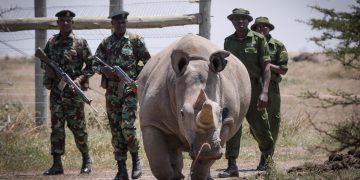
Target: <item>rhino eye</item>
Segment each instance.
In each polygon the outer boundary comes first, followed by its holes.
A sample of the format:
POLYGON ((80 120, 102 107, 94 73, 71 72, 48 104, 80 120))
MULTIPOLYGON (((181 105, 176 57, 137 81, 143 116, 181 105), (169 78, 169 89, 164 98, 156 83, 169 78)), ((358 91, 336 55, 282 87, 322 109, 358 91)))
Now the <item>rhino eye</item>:
POLYGON ((182 118, 184 117, 184 113, 182 109, 181 109, 180 113, 182 118))

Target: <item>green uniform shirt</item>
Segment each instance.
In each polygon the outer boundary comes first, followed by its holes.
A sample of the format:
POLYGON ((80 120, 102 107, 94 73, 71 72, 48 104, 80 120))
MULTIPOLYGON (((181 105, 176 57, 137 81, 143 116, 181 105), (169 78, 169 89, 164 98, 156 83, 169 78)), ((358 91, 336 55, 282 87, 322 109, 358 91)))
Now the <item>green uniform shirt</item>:
MULTIPOLYGON (((118 37, 114 34, 104 39, 97 48, 96 55, 110 66, 114 66, 116 65, 123 69, 129 76, 131 78, 135 80, 139 74, 143 67, 150 58, 150 55, 145 45, 143 38, 136 34, 126 31, 122 37, 118 37)), ((110 79, 102 86, 105 88, 117 86, 117 82, 120 80, 114 79, 110 79)), ((96 62, 95 62, 94 66, 104 66, 96 62)), ((102 85, 106 81, 104 75, 102 79, 102 85)))
MULTIPOLYGON (((271 64, 278 65, 282 70, 287 71, 288 69, 287 65, 288 63, 288 54, 284 44, 277 40, 271 37, 271 35, 269 35, 268 42, 267 40, 268 44, 270 53, 271 60, 271 64)), ((272 80, 276 82, 280 82, 282 78, 281 75, 276 73, 272 72, 271 76, 271 80, 272 80)))
MULTIPOLYGON (((60 34, 56 34, 49 39, 44 49, 44 51, 49 58, 54 61, 58 64, 60 68, 62 68, 64 72, 68 74, 70 78, 74 80, 79 77, 82 76, 83 81, 87 81, 94 73, 92 66, 92 61, 89 57, 91 56, 91 52, 88 44, 85 39, 75 37, 75 35, 71 32, 66 39, 60 39, 60 34)), ((47 77, 45 72, 44 79, 44 85, 51 88, 56 87, 60 80, 59 78, 54 80, 47 77)), ((45 66, 42 62, 43 69, 45 66)))
POLYGON ((224 49, 230 52, 240 59, 241 61, 246 67, 249 73, 251 79, 262 79, 262 73, 261 64, 265 62, 270 62, 270 56, 268 46, 265 39, 263 35, 254 31, 249 30, 245 39, 241 40, 238 37, 235 33, 225 38, 224 49))

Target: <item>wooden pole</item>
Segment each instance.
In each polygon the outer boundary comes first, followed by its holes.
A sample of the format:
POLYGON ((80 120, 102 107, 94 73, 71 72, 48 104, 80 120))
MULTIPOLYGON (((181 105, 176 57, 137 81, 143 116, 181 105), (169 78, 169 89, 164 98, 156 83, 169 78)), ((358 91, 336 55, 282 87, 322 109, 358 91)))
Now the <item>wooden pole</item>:
POLYGON ((201 22, 199 25, 199 35, 205 38, 210 39, 211 23, 211 0, 200 0, 199 5, 199 9, 201 17, 201 22))
POLYGON ((113 12, 117 10, 123 10, 123 0, 110 0, 109 15, 113 12))
MULTIPOLYGON (((176 16, 148 17, 135 17, 130 15, 128 18, 128 28, 139 28, 137 29, 146 28, 158 28, 174 26, 181 26, 201 23, 201 19, 199 14, 190 14, 192 15, 176 16)), ((19 18, 17 19, 0 19, 0 32, 11 32, 27 30, 37 30, 58 29, 56 22, 57 18, 19 18)), ((84 29, 112 29, 110 19, 104 18, 74 18, 74 22, 73 29, 79 30, 84 29)))
MULTIPOLYGON (((36 125, 39 126, 46 126, 47 124, 48 108, 48 101, 47 92, 42 83, 43 80, 44 70, 40 68, 41 63, 39 59, 36 59, 35 62, 35 117, 36 125)), ((46 17, 47 12, 46 9, 46 0, 34 0, 35 13, 35 17, 46 17)), ((44 48, 46 42, 47 36, 47 31, 45 30, 36 30, 35 33, 35 48, 39 47, 44 48)))

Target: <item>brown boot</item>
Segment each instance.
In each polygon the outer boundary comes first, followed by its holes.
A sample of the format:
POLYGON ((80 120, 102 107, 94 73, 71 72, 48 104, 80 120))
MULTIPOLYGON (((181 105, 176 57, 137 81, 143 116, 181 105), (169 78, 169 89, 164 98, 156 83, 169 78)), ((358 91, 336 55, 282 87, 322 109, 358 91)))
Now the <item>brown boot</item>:
POLYGON ((236 163, 236 159, 232 157, 229 157, 228 162, 228 168, 224 171, 218 174, 218 177, 221 178, 235 177, 239 177, 238 167, 237 167, 236 163))
POLYGON ((61 159, 61 155, 56 154, 54 155, 53 156, 53 163, 52 167, 43 173, 45 175, 54 175, 63 174, 64 172, 61 159))

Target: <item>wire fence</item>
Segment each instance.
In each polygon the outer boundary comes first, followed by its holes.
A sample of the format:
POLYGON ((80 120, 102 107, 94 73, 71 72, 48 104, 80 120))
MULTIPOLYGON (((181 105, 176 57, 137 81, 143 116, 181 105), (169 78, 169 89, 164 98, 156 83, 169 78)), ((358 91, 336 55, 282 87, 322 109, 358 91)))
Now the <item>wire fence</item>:
MULTIPOLYGON (((130 12, 130 16, 171 16, 189 14, 193 14, 199 12, 199 8, 197 3, 191 3, 187 0, 172 0, 168 1, 162 0, 153 1, 145 0, 124 1, 124 9, 130 12)), ((188 25, 186 26, 169 27, 161 28, 139 29, 129 29, 129 31, 136 33, 144 37, 147 46, 151 54, 155 54, 178 38, 189 33, 198 34, 198 25, 188 25)), ((9 32, 0 32, 0 56, 33 56, 35 49, 35 30, 27 30, 29 31, 9 32)), ((63 9, 69 9, 75 12, 77 17, 108 17, 109 13, 109 1, 102 1, 103 5, 75 5, 71 6, 67 5, 63 6, 53 6, 47 7, 47 17, 54 17, 57 12, 63 9)), ((111 31, 107 29, 98 29, 96 30, 74 30, 74 33, 79 37, 85 38, 88 42, 93 53, 101 41, 103 39, 111 34, 111 31)), ((3 9, 0 18, 7 19, 19 18, 34 17, 34 7, 21 7, 17 5, 7 12, 3 9)), ((59 32, 56 30, 48 30, 47 33, 48 38, 59 32)))
MULTIPOLYGON (((36 117, 34 108, 36 104, 43 104, 49 102, 35 102, 35 77, 43 74, 35 74, 34 61, 33 55, 35 51, 35 30, 27 30, 29 31, 7 32, 0 32, 0 112, 9 113, 22 108, 29 109, 33 118, 48 118, 46 117, 36 117), (15 60, 11 56, 21 56, 15 60)), ((158 0, 154 1, 144 0, 133 0, 124 2, 124 9, 130 12, 130 16, 172 16, 188 14, 193 14, 199 12, 199 8, 197 3, 191 3, 187 0, 158 0)), ((188 25, 184 26, 144 29, 129 29, 129 31, 136 33, 144 37, 147 47, 152 55, 153 55, 183 35, 190 33, 198 34, 198 25, 188 25)), ((47 17, 54 17, 57 12, 63 9, 69 9, 75 12, 77 17, 108 17, 109 11, 109 1, 101 1, 102 5, 65 5, 53 6, 48 3, 47 12, 47 17)), ((74 30, 76 36, 84 38, 88 41, 90 47, 93 53, 99 44, 103 39, 111 34, 111 31, 107 29, 99 29, 95 30, 74 30)), ((34 17, 34 7, 21 7, 23 0, 19 4, 12 7, 10 11, 6 11, 7 7, 0 8, 0 18, 4 19, 25 18, 34 17)), ((85 93, 94 100, 94 106, 103 113, 105 111, 104 96, 104 91, 99 86, 100 83, 99 76, 91 79, 90 89, 85 93)), ((48 38, 58 33, 58 30, 47 30, 47 38, 48 38)), ((86 107, 86 111, 89 113, 90 109, 86 107)), ((5 117, 9 120, 9 115, 5 117)), ((56 2, 51 0, 47 2, 51 2, 56 2)))

